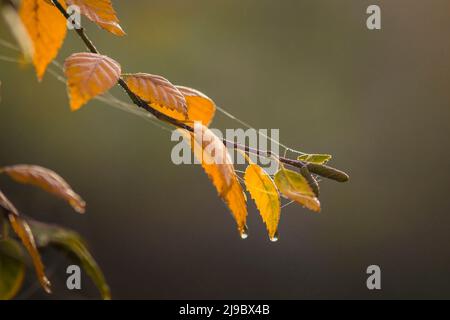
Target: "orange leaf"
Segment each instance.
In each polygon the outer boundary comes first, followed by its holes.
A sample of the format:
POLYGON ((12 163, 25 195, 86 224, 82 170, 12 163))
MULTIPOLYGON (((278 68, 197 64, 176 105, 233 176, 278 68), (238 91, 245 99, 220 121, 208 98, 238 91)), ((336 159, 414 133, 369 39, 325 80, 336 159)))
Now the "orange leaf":
POLYGON ((75 53, 66 59, 64 66, 66 76, 68 80, 68 88, 70 100, 71 110, 75 111, 87 102, 96 96, 106 92, 118 82, 121 72, 121 66, 114 60, 106 56, 92 53, 75 53))
MULTIPOLYGON (((209 126, 213 119, 216 110, 216 106, 213 100, 204 94, 197 90, 190 88, 182 86, 175 86, 184 96, 187 102, 188 116, 188 121, 196 121, 201 122, 204 126, 209 126)), ((179 120, 184 120, 180 119, 176 118, 179 120)))
POLYGON ((42 80, 48 65, 57 55, 66 35, 66 19, 54 6, 49 4, 44 0, 22 0, 20 10, 20 16, 34 46, 33 61, 36 71, 38 79, 42 80))
POLYGON ((277 238, 276 235, 280 218, 280 213, 281 211, 279 194, 275 184, 268 174, 259 166, 256 164, 250 163, 245 172, 244 178, 246 187, 252 198, 253 198, 267 228, 271 240, 276 242, 277 238))
POLYGON ((164 114, 179 121, 187 123, 200 122, 205 126, 209 126, 213 119, 216 110, 216 106, 213 100, 208 97, 204 94, 194 89, 186 87, 180 86, 175 86, 184 96, 186 101, 187 107, 187 118, 183 113, 153 104, 152 107, 164 114))
POLYGON ((118 18, 110 0, 66 0, 68 5, 76 5, 80 8, 80 12, 84 15, 90 20, 95 23, 102 28, 118 36, 122 36, 126 34, 125 33, 119 24, 118 18))
POLYGON ((17 235, 21 240, 23 244, 29 253, 32 259, 37 276, 41 285, 47 293, 51 293, 50 287, 50 283, 45 274, 43 264, 35 243, 34 237, 28 224, 25 220, 21 219, 20 217, 10 213, 11 214, 7 214, 13 229, 17 235))
POLYGON ((127 74, 122 77, 132 92, 144 101, 153 107, 158 110, 165 108, 169 110, 174 111, 182 115, 185 120, 187 116, 187 104, 184 95, 172 84, 166 79, 161 76, 142 73, 135 74, 127 74))
POLYGON ((190 145, 196 158, 200 161, 204 170, 217 190, 219 195, 229 207, 234 218, 237 224, 238 230, 243 238, 247 237, 246 230, 246 224, 247 212, 245 195, 239 182, 233 166, 232 160, 226 148, 221 140, 210 130, 207 127, 196 125, 196 135, 180 129, 183 133, 190 145))
POLYGON ((85 203, 78 194, 74 192, 64 179, 54 172, 48 169, 39 166, 29 165, 15 165, 0 169, 0 173, 4 172, 17 182, 21 183, 34 185, 43 189, 69 202, 69 203, 78 213, 84 213, 85 209, 85 203))
POLYGON ((238 230, 242 238, 244 239, 248 237, 246 224, 247 214, 246 197, 241 185, 235 175, 232 180, 231 186, 227 193, 221 196, 229 208, 237 224, 238 230))

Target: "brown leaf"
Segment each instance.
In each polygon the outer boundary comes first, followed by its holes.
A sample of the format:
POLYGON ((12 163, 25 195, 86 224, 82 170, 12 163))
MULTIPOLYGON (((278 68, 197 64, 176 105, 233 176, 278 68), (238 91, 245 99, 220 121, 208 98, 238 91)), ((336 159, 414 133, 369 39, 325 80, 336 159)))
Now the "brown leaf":
POLYGON ((165 108, 180 113, 185 120, 188 115, 186 99, 182 93, 172 84, 166 79, 161 76, 142 73, 135 74, 126 74, 122 77, 132 92, 144 101, 153 107, 159 110, 165 108))
POLYGON ((95 23, 102 28, 118 36, 122 36, 126 34, 125 33, 119 24, 118 18, 110 0, 66 0, 68 5, 77 5, 80 9, 81 13, 87 17, 90 20, 95 23))
POLYGON ((8 216, 10 222, 13 229, 17 235, 21 240, 23 244, 29 253, 32 259, 37 276, 41 285, 47 293, 52 292, 50 288, 51 284, 46 276, 44 271, 44 267, 39 253, 37 249, 33 235, 29 226, 27 222, 18 216, 10 213, 8 216))
POLYGON ((92 53, 75 53, 66 59, 64 66, 66 76, 68 80, 68 88, 71 108, 74 112, 87 102, 96 96, 102 94, 107 91, 118 82, 121 72, 121 65, 114 60, 106 56, 92 53))
POLYGON ((85 203, 78 194, 76 194, 64 179, 54 172, 48 169, 39 166, 29 165, 15 165, 0 169, 0 172, 4 172, 17 182, 21 183, 34 185, 43 189, 69 202, 69 203, 78 213, 85 213, 85 203))
POLYGON ((48 4, 45 0, 22 0, 19 12, 22 21, 30 37, 34 47, 33 61, 37 74, 39 80, 42 80, 48 65, 57 55, 66 35, 67 26, 65 17, 52 5, 48 4))

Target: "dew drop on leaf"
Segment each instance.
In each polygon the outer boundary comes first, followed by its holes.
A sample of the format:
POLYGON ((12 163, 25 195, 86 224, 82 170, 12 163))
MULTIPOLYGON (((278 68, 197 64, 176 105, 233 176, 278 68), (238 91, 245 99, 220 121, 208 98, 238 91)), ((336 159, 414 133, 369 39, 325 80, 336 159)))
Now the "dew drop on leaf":
POLYGON ((248 227, 245 225, 243 229, 240 234, 242 240, 243 239, 247 239, 248 237, 248 227))
POLYGON ((275 242, 277 242, 279 238, 278 232, 277 231, 273 237, 270 237, 270 241, 275 242))

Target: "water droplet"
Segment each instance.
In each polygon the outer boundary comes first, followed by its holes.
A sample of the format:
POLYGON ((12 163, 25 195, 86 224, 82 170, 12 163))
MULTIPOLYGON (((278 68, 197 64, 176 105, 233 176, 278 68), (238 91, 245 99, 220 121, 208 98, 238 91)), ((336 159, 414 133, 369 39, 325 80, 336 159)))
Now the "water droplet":
POLYGON ((242 239, 244 239, 248 238, 248 229, 246 225, 245 225, 243 229, 240 234, 241 238, 242 239))
POLYGON ((278 232, 277 231, 273 237, 270 237, 270 241, 275 242, 277 242, 279 238, 278 232))

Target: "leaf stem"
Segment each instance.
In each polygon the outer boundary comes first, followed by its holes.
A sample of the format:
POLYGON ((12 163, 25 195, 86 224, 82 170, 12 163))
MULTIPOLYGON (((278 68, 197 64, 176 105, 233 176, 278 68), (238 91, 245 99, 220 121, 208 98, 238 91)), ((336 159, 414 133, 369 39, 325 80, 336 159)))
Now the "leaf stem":
MULTIPOLYGON (((185 123, 184 123, 166 115, 153 108, 146 102, 133 93, 123 79, 119 78, 118 83, 126 93, 134 104, 150 113, 158 119, 168 123, 178 128, 184 129, 190 132, 194 132, 193 128, 185 123)), ((301 168, 308 164, 302 161, 279 156, 274 154, 270 151, 266 150, 253 149, 247 146, 243 146, 237 143, 223 139, 224 145, 260 156, 267 157, 276 156, 279 160, 281 162, 294 167, 301 168)), ((91 53, 100 54, 100 53, 94 44, 87 35, 84 28, 75 28, 76 32, 91 53)), ((58 0, 51 0, 56 7, 67 20, 70 16, 58 0)), ((348 180, 348 175, 336 169, 331 168, 342 173, 339 180, 335 180, 338 181, 343 182, 348 180)))

